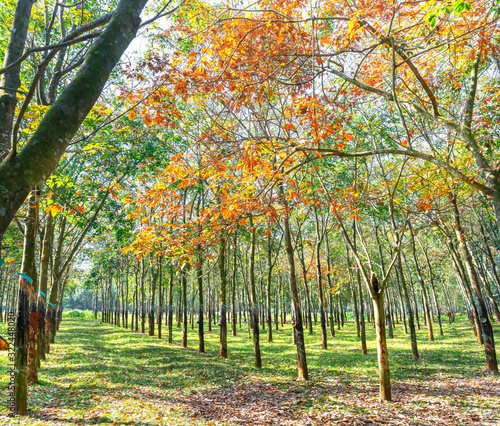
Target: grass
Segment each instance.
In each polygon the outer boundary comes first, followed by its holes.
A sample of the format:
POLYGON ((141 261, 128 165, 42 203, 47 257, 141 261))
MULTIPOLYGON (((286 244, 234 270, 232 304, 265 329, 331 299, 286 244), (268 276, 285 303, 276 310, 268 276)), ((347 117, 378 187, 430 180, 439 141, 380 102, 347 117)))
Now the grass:
MULTIPOLYGON (((253 368, 253 348, 246 328, 238 329, 238 337, 228 336, 229 359, 218 358, 218 329, 206 334, 206 354, 197 353, 197 330, 189 330, 187 349, 182 349, 180 329, 174 328, 174 342, 171 346, 166 341, 83 317, 64 319, 51 351, 39 374, 40 383, 29 387, 29 416, 7 417, 7 402, 8 363, 6 352, 0 353, 1 424, 128 424, 132 425, 183 424, 242 424, 242 418, 252 419, 259 411, 265 414, 271 423, 255 419, 245 424, 320 424, 327 415, 339 424, 347 418, 381 417, 378 400, 375 331, 367 323, 368 355, 362 355, 353 322, 349 322, 334 338, 329 337, 329 349, 322 350, 319 324, 315 329, 315 334, 307 336, 306 348, 311 379, 308 383, 297 383, 296 353, 291 341, 291 326, 273 332, 274 342, 267 342, 265 333, 261 332, 263 370, 253 368), (302 422, 304 417, 317 419, 309 423, 302 422)), ((395 402, 386 410, 403 417, 403 424, 426 424, 426 412, 441 404, 440 413, 449 412, 459 420, 449 424, 474 424, 475 419, 498 421, 498 395, 500 380, 485 374, 484 348, 476 343, 468 319, 459 316, 455 324, 445 324, 445 337, 436 334, 436 342, 428 342, 426 330, 422 328, 418 333, 420 361, 412 362, 409 337, 404 335, 401 325, 395 329, 395 338, 388 340, 395 402)), ((0 335, 6 337, 6 323, 0 323, 0 335)), ((500 341, 498 330, 495 338, 500 341)))

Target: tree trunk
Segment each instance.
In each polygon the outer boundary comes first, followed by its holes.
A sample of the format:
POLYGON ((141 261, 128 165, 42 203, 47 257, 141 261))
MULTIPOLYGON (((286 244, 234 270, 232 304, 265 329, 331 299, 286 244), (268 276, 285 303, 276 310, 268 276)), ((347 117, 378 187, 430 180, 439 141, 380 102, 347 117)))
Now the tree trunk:
POLYGON ((202 263, 203 259, 201 247, 199 244, 197 248, 198 257, 198 261, 196 267, 197 272, 198 294, 199 299, 198 320, 199 347, 199 353, 205 353, 204 328, 204 319, 203 315, 204 311, 203 286, 203 265, 202 263))
MULTIPOLYGON (((379 396, 382 401, 391 401, 391 389, 389 363, 388 352, 386 337, 385 320, 384 297, 383 292, 374 291, 372 295, 376 327, 378 360, 379 372, 379 396)), ((372 278, 372 286, 376 291, 378 288, 378 284, 375 284, 373 280, 377 280, 375 274, 372 278)))
POLYGON ((255 361, 255 366, 260 370, 262 366, 260 347, 259 314, 256 295, 255 274, 255 258, 256 230, 253 226, 252 218, 250 221, 251 231, 250 269, 249 274, 249 278, 251 290, 251 301, 252 305, 251 309, 252 317, 253 341, 255 361))
POLYGON ((168 331, 168 342, 172 344, 173 338, 173 284, 173 273, 171 265, 169 268, 170 275, 169 279, 168 300, 168 325, 167 323, 168 331))
MULTIPOLYGON (((406 311, 408 315, 408 323, 410 331, 410 336, 412 355, 412 360, 417 360, 419 357, 417 343, 415 326, 412 307, 409 294, 404 276, 402 264, 401 255, 398 250, 396 265, 398 271, 405 302, 406 307, 406 311)), ((395 237, 399 239, 399 236, 395 237)))
POLYGON ((28 383, 27 379, 28 353, 29 345, 28 341, 29 319, 29 304, 31 287, 29 282, 25 278, 21 276, 19 280, 18 300, 17 307, 16 323, 15 346, 16 350, 15 355, 15 367, 16 371, 15 380, 15 410, 17 414, 23 415, 27 414, 27 395, 28 383))
MULTIPOLYGON (((237 335, 237 322, 236 301, 236 297, 237 287, 236 283, 237 261, 237 239, 235 233, 234 244, 233 270, 232 273, 232 302, 231 306, 232 310, 232 315, 231 319, 232 325, 232 335, 235 336, 237 335)), ((241 319, 241 313, 240 316, 241 319)), ((240 323, 241 325, 241 320, 240 323)))
POLYGON ((227 241, 225 236, 221 234, 220 239, 220 245, 219 250, 220 250, 218 266, 219 266, 220 280, 220 301, 221 305, 220 330, 220 341, 219 356, 223 358, 227 358, 227 308, 226 304, 227 292, 226 293, 227 285, 227 281, 225 260, 226 256, 226 245, 227 241))
POLYGON ((186 274, 189 267, 186 262, 181 269, 182 285, 182 325, 183 323, 182 330, 182 346, 187 349, 188 320, 187 311, 187 278, 186 274))
POLYGON ((271 235, 269 232, 267 240, 267 258, 268 262, 267 285, 266 291, 267 301, 267 342, 273 342, 272 321, 271 295, 272 273, 273 266, 272 259, 272 254, 271 235))
POLYGON ((157 313, 158 335, 158 339, 161 339, 162 335, 162 319, 164 303, 163 296, 163 271, 162 264, 163 258, 159 258, 159 270, 158 275, 159 273, 158 284, 158 297, 159 301, 158 302, 157 313))
POLYGON ((151 292, 150 296, 149 317, 149 336, 154 336, 155 320, 155 305, 156 287, 158 276, 158 270, 152 265, 151 267, 152 271, 151 292))
POLYGON ((486 359, 487 367, 487 371, 495 373, 498 373, 498 367, 495 347, 493 330, 482 294, 479 283, 476 271, 473 264, 472 257, 465 242, 465 236, 461 225, 456 199, 452 197, 451 202, 453 208, 455 233, 458 241, 460 251, 465 262, 470 282, 476 294, 476 299, 478 303, 479 317, 483 335, 486 359))
POLYGON ((23 254, 21 270, 19 281, 18 300, 15 337, 15 367, 16 371, 15 378, 15 411, 19 414, 27 414, 27 388, 29 378, 36 380, 36 365, 28 362, 30 357, 33 361, 33 356, 37 354, 33 352, 34 334, 38 328, 36 312, 30 317, 30 308, 36 311, 36 299, 34 295, 34 290, 37 280, 35 265, 35 246, 37 227, 37 191, 33 191, 29 201, 29 206, 25 224, 23 254), (30 334, 30 325, 33 331, 30 334))
POLYGON ((41 186, 54 171, 69 144, 100 95, 114 67, 129 44, 135 36, 140 23, 140 13, 148 0, 121 0, 115 10, 109 23, 90 48, 83 64, 73 79, 46 113, 35 131, 18 154, 12 151, 0 165, 0 181, 5 191, 0 192, 0 240, 30 191, 36 185, 41 186))
POLYGON ((316 246, 316 259, 317 279, 318 293, 320 312, 320 321, 322 333, 322 348, 327 350, 327 334, 325 312, 325 305, 323 291, 322 278, 321 261, 320 257, 321 253, 321 242, 323 238, 323 235, 321 235, 319 224, 319 220, 316 207, 315 208, 315 214, 316 236, 317 241, 316 246))
POLYGON ((416 251, 415 238, 413 230, 409 222, 409 230, 411 246, 412 253, 415 266, 422 293, 423 301, 424 313, 425 321, 427 325, 428 329, 428 337, 429 341, 434 341, 434 338, 432 322, 429 305, 427 292, 424 281, 423 275, 418 260, 416 251))
POLYGON ((298 363, 298 380, 308 380, 308 371, 305 347, 305 343, 301 309, 299 301, 299 296, 296 283, 296 276, 294 254, 289 223, 289 213, 286 199, 284 196, 283 185, 281 182, 278 188, 280 198, 285 210, 282 216, 284 237, 285 241, 285 247, 289 272, 289 279, 290 293, 292 300, 292 313, 293 317, 292 322, 296 344, 298 363))
POLYGON ((436 294, 431 264, 430 263, 426 250, 423 250, 423 251, 429 271, 430 286, 433 298, 434 304, 436 306, 437 318, 441 337, 442 336, 444 335, 442 325, 440 307, 436 294))
MULTIPOLYGON (((7 71, 1 76, 0 83, 0 163, 7 155, 11 148, 12 131, 17 103, 17 91, 21 85, 21 80, 20 75, 21 63, 7 71)), ((19 59, 24 52, 31 14, 32 7, 36 0, 18 0, 17 3, 10 37, 5 51, 4 66, 5 67, 19 59)))

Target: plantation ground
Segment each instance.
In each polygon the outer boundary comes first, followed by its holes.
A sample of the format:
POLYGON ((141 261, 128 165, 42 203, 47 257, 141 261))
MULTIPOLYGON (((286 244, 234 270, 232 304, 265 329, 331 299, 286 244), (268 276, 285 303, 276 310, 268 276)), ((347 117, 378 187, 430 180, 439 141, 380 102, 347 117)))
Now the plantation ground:
MULTIPOLYGON (((289 325, 274 334, 274 343, 266 343, 266 334, 261 333, 264 370, 258 372, 253 366, 253 349, 246 329, 238 330, 238 337, 229 336, 229 360, 218 359, 218 330, 207 333, 206 354, 197 353, 196 330, 190 330, 187 350, 180 347, 180 329, 175 329, 173 346, 162 340, 89 319, 82 320, 64 319, 51 352, 39 373, 40 383, 29 388, 29 416, 14 418, 7 416, 7 357, 4 351, 0 356, 0 381, 1 389, 0 424, 51 425, 55 424, 148 425, 208 424, 241 425, 319 425, 328 424, 351 425, 500 425, 500 379, 484 373, 484 349, 475 343, 468 321, 462 317, 455 324, 445 326, 445 337, 438 336, 435 343, 426 342, 426 329, 419 330, 420 362, 412 363, 408 339, 399 325, 394 339, 389 340, 394 402, 378 403, 376 356, 373 328, 368 327, 369 355, 362 355, 352 322, 330 339, 328 350, 321 350, 319 325, 315 329, 315 334, 306 338, 311 379, 308 383, 296 383, 296 361, 289 325)), ((6 325, 0 322, 0 335, 5 336, 6 325)), ((497 324, 496 342, 500 342, 497 324)))

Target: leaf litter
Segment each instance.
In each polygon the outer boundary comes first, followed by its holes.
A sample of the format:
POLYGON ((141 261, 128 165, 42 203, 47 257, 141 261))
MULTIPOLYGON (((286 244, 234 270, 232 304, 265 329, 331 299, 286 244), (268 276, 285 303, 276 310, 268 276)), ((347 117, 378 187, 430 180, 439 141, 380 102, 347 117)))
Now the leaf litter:
MULTIPOLYGON (((29 387, 29 416, 10 417, 4 405, 0 412, 0 425, 41 425, 182 425, 354 425, 358 426, 381 425, 476 425, 492 426, 500 424, 500 380, 473 368, 469 377, 437 369, 440 373, 433 376, 415 372, 395 378, 392 383, 393 402, 379 402, 375 370, 357 370, 352 374, 340 369, 334 372, 323 365, 317 365, 312 348, 310 360, 312 381, 302 382, 293 381, 293 350, 288 355, 277 348, 276 364, 258 373, 251 365, 251 345, 241 336, 241 345, 245 347, 245 355, 222 360, 217 357, 217 334, 207 334, 207 354, 198 354, 196 348, 182 349, 177 345, 102 323, 63 321, 56 342, 38 374, 42 383, 29 387), (290 366, 291 375, 283 373, 290 366)), ((0 369, 1 399, 7 401, 7 368, 0 369)), ((234 343, 233 350, 238 350, 240 342, 234 343)), ((392 366, 397 377, 397 366, 392 366)), ((332 351, 346 350, 338 347, 332 351)))

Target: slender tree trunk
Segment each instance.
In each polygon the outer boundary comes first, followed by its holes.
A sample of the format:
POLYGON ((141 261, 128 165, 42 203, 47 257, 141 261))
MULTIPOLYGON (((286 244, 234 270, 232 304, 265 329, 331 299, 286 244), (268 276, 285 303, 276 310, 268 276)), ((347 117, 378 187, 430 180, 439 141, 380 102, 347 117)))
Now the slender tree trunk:
MULTIPOLYGON (((330 248, 328 234, 325 234, 326 245, 327 253, 327 269, 328 267, 327 276, 328 284, 329 292, 328 290, 329 298, 329 321, 330 331, 331 337, 335 337, 335 327, 333 315, 333 296, 332 291, 333 293, 332 271, 330 253, 330 248)), ((359 322, 357 322, 357 331, 359 332, 359 322)), ((356 308, 356 320, 360 320, 357 317, 357 305, 356 308)), ((358 335, 359 338, 359 333, 358 335)))
POLYGON ((203 287, 203 257, 201 247, 199 244, 197 247, 198 261, 196 266, 197 272, 197 277, 199 302, 198 317, 198 323, 199 345, 199 353, 205 353, 204 328, 204 315, 203 317, 204 310, 203 287))
POLYGON ((424 257, 425 257, 429 272, 429 274, 430 286, 433 298, 434 304, 436 307, 437 318, 440 332, 441 337, 442 336, 444 335, 443 330, 441 318, 440 306, 437 298, 435 288, 433 276, 433 273, 431 265, 429 258, 427 254, 427 251, 422 248, 422 252, 424 253, 424 257))
POLYGON ((15 368, 17 371, 15 377, 15 409, 16 413, 23 415, 27 413, 27 398, 28 382, 27 377, 28 353, 29 345, 28 347, 29 311, 29 302, 31 289, 30 284, 25 278, 20 277, 19 282, 16 322, 15 345, 16 350, 15 357, 15 368))
POLYGON ((260 345, 259 315, 256 292, 255 277, 255 258, 256 230, 253 226, 253 222, 251 218, 250 224, 252 233, 251 236, 250 265, 249 278, 251 290, 251 301, 252 305, 251 309, 252 315, 253 339, 255 362, 255 366, 260 369, 262 368, 260 345))
POLYGON ((272 343, 273 339, 272 325, 271 300, 271 295, 272 273, 273 266, 272 259, 272 254, 271 235, 272 234, 268 233, 267 240, 267 257, 268 263, 267 286, 266 290, 267 302, 267 341, 272 343))
POLYGON ((386 337, 385 320, 384 297, 383 292, 378 291, 378 283, 373 281, 377 280, 377 278, 374 274, 372 277, 372 286, 374 290, 372 297, 373 302, 376 327, 379 374, 379 396, 382 401, 391 401, 391 389, 389 363, 388 352, 386 337))
POLYGON ((278 188, 280 198, 285 210, 282 216, 283 228, 289 273, 290 294, 292 299, 292 313, 293 317, 292 322, 297 349, 298 367, 298 380, 308 380, 308 371, 305 346, 305 342, 302 318, 302 314, 299 301, 299 295, 296 283, 296 276, 293 245, 292 245, 290 228, 289 223, 289 213, 286 199, 284 196, 283 185, 281 182, 278 188))
MULTIPOLYGON (((1 76, 0 83, 0 164, 7 155, 11 148, 12 131, 17 103, 17 91, 21 85, 21 80, 20 75, 21 65, 19 64, 6 72, 1 76)), ((18 0, 15 11, 11 34, 5 51, 4 64, 4 68, 20 58, 24 52, 30 20, 32 7, 36 0, 18 0)))
POLYGON ((480 320, 484 341, 487 369, 489 372, 498 373, 498 367, 495 347, 493 330, 483 298, 476 271, 473 264, 472 257, 465 242, 465 236, 461 225, 456 199, 452 197, 451 202, 454 214, 454 226, 457 239, 459 243, 459 248, 464 259, 471 284, 475 291, 478 304, 480 320))
POLYGON ((30 349, 30 344, 33 339, 30 339, 29 330, 30 325, 33 326, 33 315, 30 319, 30 304, 35 303, 34 288, 36 285, 37 279, 35 265, 35 246, 37 227, 37 215, 35 206, 37 205, 37 196, 34 190, 29 200, 29 206, 25 223, 23 255, 19 284, 16 321, 15 338, 15 389, 14 393, 15 401, 15 412, 23 415, 27 413, 27 392, 28 382, 31 373, 31 379, 36 379, 36 366, 29 365, 30 349))
POLYGON ((467 274, 463 265, 462 260, 453 243, 450 238, 448 242, 448 246, 457 271, 458 276, 462 285, 464 289, 465 295, 465 299, 468 299, 471 307, 471 313, 473 325, 474 333, 476 337, 479 344, 483 344, 483 339, 481 331, 481 326, 479 320, 479 315, 474 299, 467 274))
POLYGON ((158 298, 159 300, 157 310, 158 337, 160 340, 162 336, 162 317, 164 304, 163 295, 163 266, 162 264, 163 258, 159 258, 158 287, 158 298))
POLYGON ((168 331, 168 342, 172 344, 173 338, 173 279, 174 279, 172 267, 170 265, 169 269, 170 275, 169 279, 168 300, 168 325, 167 323, 168 331))
POLYGON ((189 267, 186 263, 181 270, 182 284, 182 321, 183 325, 182 332, 182 346, 187 349, 188 320, 187 313, 187 278, 186 274, 189 267))
POLYGON ((43 309, 41 306, 39 310, 45 312, 43 319, 43 324, 40 342, 39 340, 40 348, 40 358, 45 360, 45 354, 48 353, 49 348, 47 346, 47 323, 49 321, 50 312, 47 308, 46 300, 47 302, 48 282, 48 274, 50 258, 50 250, 53 239, 53 215, 48 213, 46 221, 40 264, 40 284, 39 292, 42 297, 43 295, 43 309))
POLYGON ((325 304, 324 300, 322 279, 321 258, 321 244, 323 237, 320 231, 319 220, 316 207, 315 208, 315 214, 316 236, 317 241, 316 246, 316 259, 317 279, 318 293, 320 312, 320 321, 322 333, 322 348, 327 350, 327 334, 325 312, 325 304))
POLYGON ((151 270, 152 268, 152 275, 150 299, 149 314, 149 336, 154 336, 155 320, 155 305, 156 287, 158 276, 158 269, 152 265, 151 270))
POLYGON ((226 262, 226 251, 227 237, 221 234, 220 241, 220 245, 219 250, 220 250, 218 266, 219 266, 220 280, 220 301, 221 305, 220 327, 220 341, 219 356, 223 358, 227 358, 227 299, 227 295, 226 291, 227 287, 226 262))
POLYGON ((397 261, 396 266, 397 266, 405 300, 407 315, 408 313, 408 321, 410 332, 410 336, 412 355, 413 360, 417 360, 419 357, 417 343, 415 325, 413 315, 413 310, 412 308, 409 294, 404 276, 401 258, 400 252, 398 252, 397 257, 397 261))
POLYGON ((145 305, 145 287, 144 283, 146 275, 146 269, 144 259, 143 259, 141 263, 142 270, 141 271, 141 284, 140 282, 141 288, 141 333, 145 334, 145 320, 146 316, 145 305))
MULTIPOLYGON (((135 307, 135 331, 138 332, 139 330, 139 284, 138 280, 139 274, 139 268, 135 273, 135 298, 136 302, 135 307)), ((140 266, 139 261, 138 263, 138 269, 140 266)))
POLYGON ((425 287, 424 279, 422 273, 421 268, 419 264, 416 252, 415 238, 410 222, 409 224, 409 231, 411 246, 412 253, 415 266, 422 293, 424 310, 425 321, 427 325, 428 329, 428 337, 429 341, 434 341, 434 336, 433 332, 432 319, 430 313, 427 291, 425 287))

